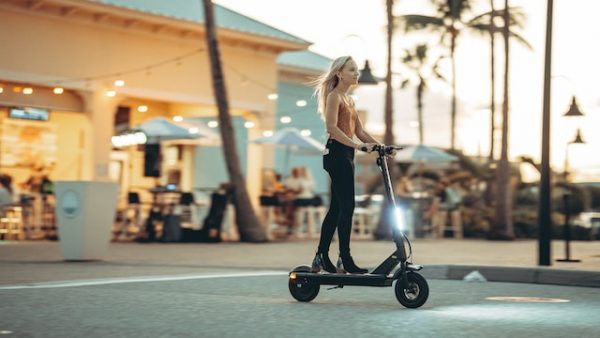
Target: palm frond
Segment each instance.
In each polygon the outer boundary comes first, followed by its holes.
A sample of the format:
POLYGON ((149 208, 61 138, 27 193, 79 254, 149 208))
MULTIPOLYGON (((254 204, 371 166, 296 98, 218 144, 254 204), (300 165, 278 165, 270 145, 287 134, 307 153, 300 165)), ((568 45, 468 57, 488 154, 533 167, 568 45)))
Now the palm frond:
MULTIPOLYGON (((533 50, 532 45, 522 36, 518 33, 511 29, 509 32, 510 37, 515 39, 529 50, 533 50)), ((490 24, 477 24, 468 27, 475 33, 478 33, 484 35, 489 33, 490 28, 490 24)), ((503 34, 503 27, 493 27, 493 32, 496 34, 503 34)))
POLYGON ((424 15, 403 15, 394 18, 395 23, 404 27, 405 32, 424 29, 428 29, 433 31, 443 29, 444 27, 444 22, 442 18, 433 17, 424 15))

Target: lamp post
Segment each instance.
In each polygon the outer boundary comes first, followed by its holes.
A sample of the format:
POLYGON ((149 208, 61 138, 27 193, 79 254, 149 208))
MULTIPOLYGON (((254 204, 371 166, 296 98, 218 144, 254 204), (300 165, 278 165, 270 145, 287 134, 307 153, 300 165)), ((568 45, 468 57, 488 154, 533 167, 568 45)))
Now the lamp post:
POLYGON ((543 90, 542 136, 541 145, 541 163, 539 191, 538 224, 539 233, 538 238, 538 265, 545 266, 551 265, 550 257, 551 227, 551 196, 550 173, 550 114, 551 76, 552 29, 553 7, 553 0, 547 0, 546 36, 545 37, 545 60, 543 90))
POLYGON ((581 134, 581 130, 578 128, 574 139, 571 141, 567 143, 565 152, 564 169, 563 175, 564 177, 565 183, 566 181, 567 183, 570 172, 569 171, 569 146, 573 144, 585 144, 585 142, 581 134))

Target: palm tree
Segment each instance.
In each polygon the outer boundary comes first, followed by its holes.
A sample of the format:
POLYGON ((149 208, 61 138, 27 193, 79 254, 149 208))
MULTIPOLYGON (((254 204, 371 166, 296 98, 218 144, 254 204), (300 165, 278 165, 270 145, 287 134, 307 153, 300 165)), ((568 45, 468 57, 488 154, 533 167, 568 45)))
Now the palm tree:
MULTIPOLYGON (((400 16, 396 18, 399 24, 404 26, 406 32, 421 30, 426 30, 438 33, 442 42, 449 50, 449 54, 451 62, 451 71, 452 75, 451 82, 452 91, 451 112, 451 135, 450 148, 455 149, 457 104, 456 89, 456 66, 455 53, 460 33, 465 30, 482 34, 489 34, 490 29, 497 31, 494 27, 490 27, 491 17, 491 13, 488 12, 474 16, 470 18, 465 18, 466 13, 471 9, 472 0, 430 0, 436 11, 435 16, 417 15, 413 14, 400 16)), ((511 17, 510 25, 516 25, 520 23, 519 17, 511 17)), ((514 32, 509 33, 524 43, 525 40, 514 32)), ((495 15, 502 14, 495 11, 495 15)))
POLYGON ((489 163, 492 163, 494 161, 494 157, 495 139, 494 135, 495 129, 495 32, 495 27, 494 20, 496 15, 495 14, 494 0, 490 0, 490 11, 489 28, 488 30, 490 38, 490 53, 491 57, 490 64, 490 79, 491 83, 490 92, 490 144, 489 163))
POLYGON ((497 186, 495 212, 488 239, 514 239, 512 216, 512 207, 510 189, 510 177, 508 157, 508 134, 509 116, 508 112, 509 106, 509 52, 510 40, 509 28, 510 16, 508 4, 508 0, 505 0, 505 7, 503 15, 504 21, 503 32, 505 60, 502 116, 501 156, 498 162, 496 177, 497 186))
POLYGON ((233 194, 233 201, 235 208, 236 221, 240 236, 240 241, 257 242, 263 242, 267 240, 266 234, 259 221, 250 202, 246 186, 245 179, 241 173, 239 159, 235 141, 235 136, 229 111, 227 94, 222 71, 218 41, 216 34, 214 19, 214 12, 213 5, 211 0, 202 0, 204 7, 206 38, 211 68, 213 87, 217 104, 220 129, 225 159, 233 194))
MULTIPOLYGON (((424 138, 423 107, 423 97, 424 93, 427 88, 428 75, 427 74, 428 71, 438 79, 445 80, 443 76, 439 72, 439 62, 443 57, 438 58, 433 65, 428 64, 428 48, 427 44, 419 44, 412 50, 405 50, 405 55, 402 59, 403 64, 413 73, 418 80, 416 87, 417 109, 417 113, 419 128, 419 144, 424 144, 424 138)), ((410 79, 405 79, 401 85, 401 89, 404 89, 411 82, 410 79)))
POLYGON ((392 76, 392 71, 391 67, 392 63, 392 40, 394 29, 394 23, 393 10, 394 0, 386 0, 387 28, 386 26, 387 34, 387 52, 386 75, 386 89, 385 96, 384 119, 385 126, 384 141, 385 144, 394 144, 393 125, 393 109, 392 86, 391 80, 392 76))
MULTIPOLYGON (((384 114, 385 131, 384 134, 384 144, 394 144, 393 123, 392 71, 391 67, 392 63, 392 41, 394 30, 394 23, 393 10, 394 0, 386 0, 386 7, 387 25, 386 29, 387 33, 387 44, 386 83, 384 114)), ((378 224, 373 236, 377 239, 389 239, 391 236, 391 228, 389 228, 389 219, 392 214, 387 203, 385 203, 382 209, 378 224)), ((388 167, 390 171, 389 173, 393 183, 395 181, 396 173, 395 166, 392 160, 388 160, 388 167)))

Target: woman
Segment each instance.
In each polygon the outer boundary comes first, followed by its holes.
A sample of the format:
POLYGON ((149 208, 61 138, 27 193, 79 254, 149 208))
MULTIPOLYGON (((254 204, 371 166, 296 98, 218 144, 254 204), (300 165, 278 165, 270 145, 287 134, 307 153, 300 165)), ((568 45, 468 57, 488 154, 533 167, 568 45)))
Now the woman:
POLYGON ((322 75, 315 83, 315 93, 318 99, 319 112, 323 115, 329 137, 324 151, 323 164, 331 179, 331 201, 329 209, 322 225, 319 246, 312 264, 312 271, 317 272, 324 271, 328 272, 367 273, 366 269, 361 268, 356 265, 350 253, 350 239, 355 200, 354 181, 354 158, 355 150, 362 149, 370 153, 378 142, 365 131, 356 111, 354 102, 348 94, 350 87, 358 83, 359 72, 356 62, 349 56, 343 56, 334 60, 329 71, 322 75), (336 228, 338 230, 340 254, 336 268, 331 261, 328 254, 331 241, 336 228), (353 140, 355 135, 363 143, 357 143, 353 140))
POLYGON ((0 206, 10 205, 14 202, 12 182, 12 177, 8 175, 4 174, 0 174, 0 206))

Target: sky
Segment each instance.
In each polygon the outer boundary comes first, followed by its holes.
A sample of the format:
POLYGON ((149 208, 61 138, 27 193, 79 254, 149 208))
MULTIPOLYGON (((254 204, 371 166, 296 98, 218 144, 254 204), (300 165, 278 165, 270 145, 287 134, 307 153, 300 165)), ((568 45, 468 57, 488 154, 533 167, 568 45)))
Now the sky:
MULTIPOLYGON (((552 115, 551 146, 551 162, 555 170, 562 171, 568 144, 580 127, 586 145, 569 145, 569 162, 576 181, 600 181, 600 133, 594 133, 600 125, 600 70, 598 66, 600 25, 597 15, 600 11, 600 1, 582 0, 554 0, 551 109, 552 115), (562 116, 568 110, 573 94, 577 97, 579 105, 585 116, 572 118, 562 116)), ((214 0, 219 4, 312 42, 310 50, 331 58, 351 54, 361 66, 367 59, 376 76, 384 77, 386 57, 385 34, 385 0, 314 0, 292 1, 270 0, 214 0)), ((510 45, 510 79, 509 158, 514 159, 524 154, 539 161, 541 150, 541 130, 546 14, 546 0, 510 0, 510 6, 521 7, 527 16, 527 24, 520 33, 532 46, 532 51, 515 42, 510 45)), ((458 116, 457 145, 467 154, 489 155, 490 133, 489 95, 490 91, 490 49, 487 37, 464 33, 459 39, 456 54, 457 70, 458 116)), ((429 42, 434 52, 442 52, 434 35, 397 31, 393 43, 393 70, 401 75, 394 77, 394 127, 396 143, 417 143, 415 88, 411 86, 404 90, 399 89, 400 79, 408 74, 399 61, 405 49, 414 47, 418 43, 429 42)), ((433 146, 450 147, 450 88, 448 84, 430 80, 430 87, 424 98, 425 143, 433 146)), ((357 107, 367 110, 367 128, 375 133, 383 131, 383 112, 384 84, 358 87, 354 92, 358 97, 357 107)), ((434 14, 428 0, 396 0, 394 15, 413 14, 434 14)), ((504 66, 503 45, 499 37, 496 49, 496 101, 500 107, 502 95, 504 66)), ((474 1, 473 14, 489 11, 489 0, 474 1)), ((442 72, 450 78, 448 62, 442 65, 442 72)), ((496 9, 503 7, 504 1, 495 0, 496 9)), ((496 133, 496 145, 500 144, 500 128, 496 133)))

